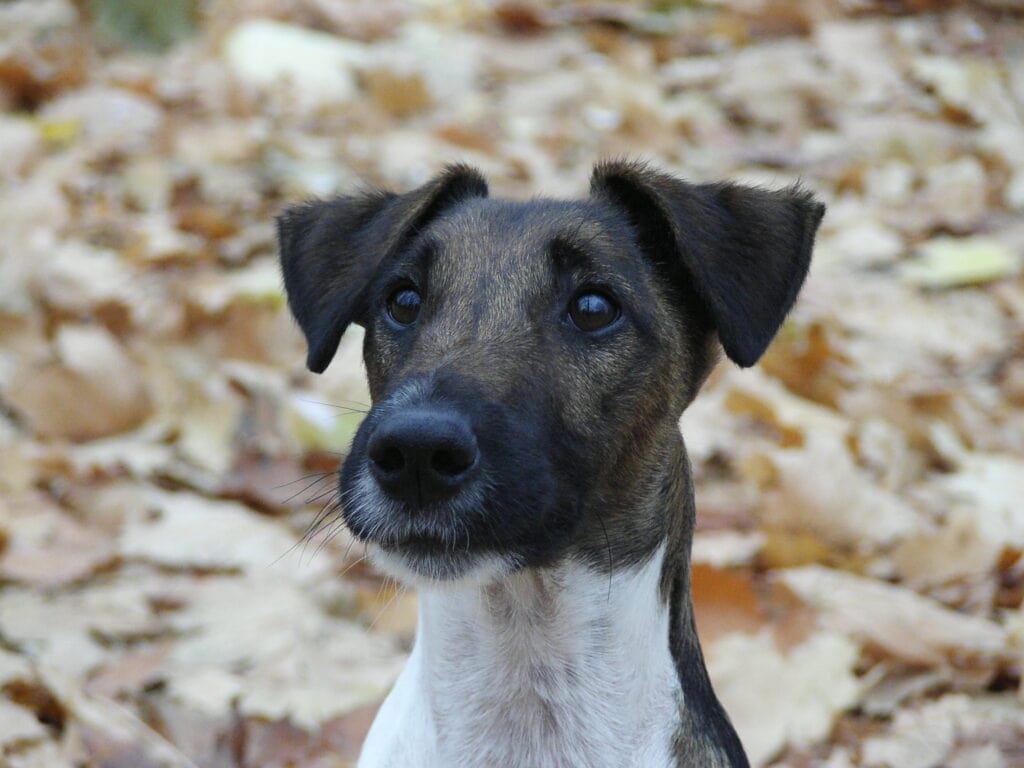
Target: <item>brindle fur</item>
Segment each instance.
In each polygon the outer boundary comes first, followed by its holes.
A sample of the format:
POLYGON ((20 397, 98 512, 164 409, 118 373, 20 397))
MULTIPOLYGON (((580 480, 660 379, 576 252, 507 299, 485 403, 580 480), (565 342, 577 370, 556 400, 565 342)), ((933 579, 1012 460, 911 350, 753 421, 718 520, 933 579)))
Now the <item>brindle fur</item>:
POLYGON ((679 766, 747 766, 743 749, 709 682, 695 629, 690 593, 689 558, 695 515, 691 473, 677 422, 711 370, 721 347, 740 365, 754 364, 778 329, 806 275, 815 231, 825 209, 803 190, 768 191, 727 184, 693 185, 633 163, 606 163, 595 168, 590 196, 586 200, 512 202, 488 199, 486 182, 470 167, 453 166, 425 186, 403 195, 373 192, 295 207, 279 217, 282 264, 290 305, 309 342, 309 367, 319 373, 329 362, 348 322, 366 326, 364 354, 375 406, 359 431, 342 476, 346 521, 357 537, 388 543, 420 526, 453 524, 439 513, 433 522, 383 521, 354 496, 370 432, 399 399, 451 403, 470 417, 488 465, 482 505, 451 511, 474 549, 514 557, 517 568, 542 568, 570 557, 602 572, 639 563, 667 542, 660 589, 671 610, 669 642, 683 694, 680 728, 672 746, 679 766), (566 325, 565 311, 574 289, 588 283, 599 285, 619 300, 625 320, 611 333, 588 337, 566 325), (425 299, 415 329, 398 331, 382 317, 388 293, 401 282, 415 282, 425 299))

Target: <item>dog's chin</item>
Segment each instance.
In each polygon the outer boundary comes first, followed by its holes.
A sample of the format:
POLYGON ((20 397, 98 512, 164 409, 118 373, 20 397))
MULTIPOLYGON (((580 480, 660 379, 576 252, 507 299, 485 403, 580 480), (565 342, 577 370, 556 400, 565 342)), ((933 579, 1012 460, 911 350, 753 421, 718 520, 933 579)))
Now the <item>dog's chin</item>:
POLYGON ((342 496, 351 499, 342 514, 349 529, 365 545, 372 561, 384 573, 417 588, 483 584, 507 576, 520 566, 520 560, 514 552, 495 549, 493 544, 475 541, 466 518, 471 510, 477 510, 486 503, 477 488, 435 508, 411 510, 399 502, 386 496, 364 470, 353 475, 354 481, 350 487, 342 486, 342 496))
POLYGON ((518 564, 515 556, 462 550, 430 549, 419 545, 383 544, 367 543, 367 550, 372 561, 382 572, 418 589, 441 588, 457 588, 463 586, 480 586, 502 579, 518 569, 518 564))

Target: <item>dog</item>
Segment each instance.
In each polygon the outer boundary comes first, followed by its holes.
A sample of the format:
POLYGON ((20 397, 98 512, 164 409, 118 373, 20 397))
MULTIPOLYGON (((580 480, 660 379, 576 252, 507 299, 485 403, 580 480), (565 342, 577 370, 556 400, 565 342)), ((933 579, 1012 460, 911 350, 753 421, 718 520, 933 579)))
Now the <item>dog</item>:
POLYGON ((774 191, 728 183, 693 184, 634 161, 597 164, 586 199, 512 201, 489 198, 486 181, 471 167, 456 164, 410 193, 372 191, 294 206, 278 217, 280 256, 288 303, 308 343, 308 367, 319 374, 328 366, 349 323, 365 327, 364 357, 373 403, 339 472, 343 521, 385 572, 419 588, 419 629, 410 659, 371 727, 358 765, 362 768, 601 768, 688 766, 711 768, 748 766, 744 750, 709 681, 694 623, 689 563, 695 508, 692 477, 678 422, 721 354, 747 367, 760 358, 789 311, 806 276, 824 206, 800 186, 774 191))

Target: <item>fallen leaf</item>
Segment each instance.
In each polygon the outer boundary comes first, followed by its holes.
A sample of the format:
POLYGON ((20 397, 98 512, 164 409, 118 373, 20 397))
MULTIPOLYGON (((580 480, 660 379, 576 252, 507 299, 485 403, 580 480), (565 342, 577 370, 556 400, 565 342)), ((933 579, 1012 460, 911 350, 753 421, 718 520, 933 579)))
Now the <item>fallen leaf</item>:
POLYGON ((1021 260, 999 241, 981 236, 968 238, 955 238, 941 237, 927 242, 918 247, 918 258, 906 264, 903 270, 904 279, 913 284, 933 288, 945 288, 989 282, 1015 275, 1021 270, 1021 260))
POLYGON ((166 671, 170 693, 176 698, 209 713, 227 713, 235 703, 243 713, 275 720, 288 720, 311 731, 327 720, 381 700, 401 669, 404 659, 388 638, 372 635, 354 622, 325 616, 304 587, 258 575, 254 578, 225 577, 196 583, 181 582, 176 593, 184 607, 167 618, 185 637, 170 650, 166 671))
POLYGON ((31 589, 10 587, 0 591, 0 632, 19 648, 30 651, 35 659, 48 669, 83 677, 119 651, 111 644, 112 640, 151 635, 160 631, 161 626, 152 616, 148 602, 137 584, 116 581, 108 585, 95 585, 84 591, 41 595, 31 589))
POLYGON ((31 679, 33 676, 32 668, 27 659, 23 656, 0 648, 0 687, 4 687, 9 683, 14 681, 31 679))
POLYGON ((43 136, 37 125, 23 116, 6 116, 0 116, 0 145, 5 148, 4 156, 0 161, 0 176, 17 175, 33 165, 39 158, 43 150, 43 136))
POLYGON ((950 502, 964 510, 963 516, 970 519, 983 539, 995 545, 1024 549, 1024 506, 1020 503, 1024 496, 1024 460, 1013 455, 964 452, 958 458, 958 465, 953 472, 935 477, 932 482, 946 493, 950 502))
POLYGON ((346 102, 356 94, 353 66, 365 58, 365 45, 302 27, 268 19, 252 19, 241 23, 229 34, 224 43, 224 58, 235 74, 245 82, 261 88, 276 86, 288 87, 300 100, 313 104, 346 102))
POLYGON ((149 147, 163 124, 164 114, 158 105, 136 93, 124 89, 99 85, 94 85, 67 93, 47 103, 40 113, 41 118, 51 123, 74 123, 94 148, 138 151, 149 147))
POLYGON ((367 72, 364 76, 366 86, 371 96, 378 105, 391 114, 399 117, 411 115, 424 110, 432 104, 432 98, 421 74, 417 72, 403 73, 384 68, 379 68, 367 72))
POLYGON ((995 62, 972 56, 917 55, 911 63, 914 74, 933 89, 936 95, 944 105, 973 119, 982 122, 997 119, 1012 119, 1014 115, 1014 105, 1008 97, 998 68, 995 62))
POLYGON ((992 744, 984 746, 964 748, 956 751, 950 758, 949 763, 950 768, 1009 768, 1008 764, 999 748, 992 744))
POLYGON ((115 337, 100 326, 66 325, 58 331, 54 344, 56 360, 43 362, 25 370, 12 382, 8 395, 10 402, 27 420, 37 434, 45 438, 67 438, 75 440, 88 440, 125 431, 141 423, 150 414, 151 402, 139 369, 115 337))
POLYGON ((939 665, 948 663, 955 658, 972 657, 989 660, 1011 655, 1006 629, 988 620, 955 612, 905 588, 816 566, 780 571, 779 579, 800 598, 818 610, 825 625, 875 645, 896 657, 912 663, 939 665))
POLYGON ((40 741, 48 735, 47 731, 30 711, 0 698, 0 751, 5 752, 23 749, 26 745, 36 741, 40 741))
MULTIPOLYGON (((972 741, 976 743, 1001 742, 1009 745, 1019 745, 1024 726, 1024 717, 1017 702, 1005 697, 991 697, 975 701, 963 694, 949 694, 936 701, 928 702, 915 709, 902 710, 896 713, 890 733, 866 739, 862 748, 863 764, 870 767, 933 768, 950 765, 949 758, 957 744, 972 741)), ((971 764, 971 768, 982 768, 982 764, 971 764)))
POLYGON ((232 303, 245 303, 265 305, 275 308, 283 308, 285 304, 282 279, 279 266, 276 259, 263 258, 241 268, 222 274, 209 273, 190 286, 192 299, 205 312, 212 315, 223 313, 232 303))
POLYGON ((198 384, 190 393, 190 401, 186 407, 178 410, 176 422, 178 430, 177 448, 186 460, 219 476, 227 472, 234 464, 236 449, 235 440, 242 408, 241 398, 222 380, 213 379, 198 384))
POLYGON ((728 379, 725 407, 732 413, 752 416, 769 424, 779 431, 779 443, 786 447, 803 445, 805 433, 828 434, 843 439, 851 430, 851 425, 834 410, 793 394, 777 381, 753 369, 739 374, 731 373, 728 379))
POLYGON ((101 762, 108 759, 113 765, 124 764, 144 768, 198 768, 191 760, 146 724, 127 708, 111 700, 85 693, 72 678, 53 670, 45 670, 42 681, 67 713, 68 728, 77 732, 87 754, 101 762))
POLYGON ((702 644, 714 643, 721 636, 735 632, 755 632, 764 627, 768 619, 768 615, 761 605, 749 569, 720 568, 695 562, 691 570, 692 594, 695 619, 702 644))
POLYGON ((787 745, 797 747, 812 744, 827 736, 837 715, 856 704, 859 698, 860 686, 853 670, 859 655, 858 646, 843 635, 827 632, 816 633, 784 655, 777 648, 768 632, 753 635, 732 634, 721 638, 708 649, 708 668, 717 692, 738 732, 753 766, 764 766, 787 745))
POLYGON ((46 741, 39 744, 20 749, 6 757, 8 768, 78 768, 79 764, 75 763, 72 758, 67 754, 68 750, 64 749, 52 741, 46 741))
POLYGON ((59 243, 31 281, 33 290, 51 306, 69 313, 85 316, 105 305, 113 305, 127 317, 131 316, 131 305, 139 298, 133 289, 135 276, 129 266, 112 250, 93 247, 83 242, 71 240, 59 243))
POLYGON ((726 530, 722 531, 699 531, 695 533, 691 550, 691 563, 708 565, 718 569, 750 565, 765 543, 765 535, 760 532, 744 532, 726 530))
POLYGON ((302 558, 296 537, 277 521, 260 517, 240 503, 212 499, 186 492, 173 493, 151 489, 140 495, 139 502, 145 506, 126 522, 121 534, 120 549, 123 556, 183 569, 203 568, 247 571, 256 574, 272 574, 306 584, 321 576, 329 566, 325 559, 302 558))
POLYGON ((966 578, 976 579, 985 576, 995 568, 1003 551, 1003 543, 981 533, 977 521, 962 510, 953 510, 946 521, 936 530, 913 536, 900 543, 893 552, 893 559, 904 582, 909 586, 918 588, 939 585, 966 578))
POLYGON ((54 510, 45 510, 29 515, 20 515, 12 520, 9 528, 10 544, 0 556, 0 576, 18 582, 31 584, 44 589, 71 583, 83 579, 112 564, 116 558, 116 548, 103 532, 82 525, 67 515, 54 510))
POLYGON ((763 454, 773 471, 765 488, 761 516, 766 527, 784 532, 808 533, 842 551, 863 552, 898 541, 922 529, 923 523, 917 512, 899 496, 874 484, 866 473, 855 465, 847 445, 831 434, 811 431, 808 443, 800 448, 767 452, 763 454))

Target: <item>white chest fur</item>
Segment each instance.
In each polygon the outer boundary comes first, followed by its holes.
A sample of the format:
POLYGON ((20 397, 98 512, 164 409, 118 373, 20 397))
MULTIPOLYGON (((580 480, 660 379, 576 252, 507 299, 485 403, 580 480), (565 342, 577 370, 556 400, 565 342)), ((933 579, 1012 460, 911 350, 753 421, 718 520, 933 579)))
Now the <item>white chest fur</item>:
POLYGON ((660 768, 672 765, 671 740, 679 724, 680 690, 668 645, 669 616, 658 590, 663 554, 660 550, 644 565, 608 576, 575 562, 540 571, 524 571, 491 584, 421 591, 419 634, 409 663, 380 711, 368 737, 358 768, 568 768, 575 765, 590 768, 660 768))

